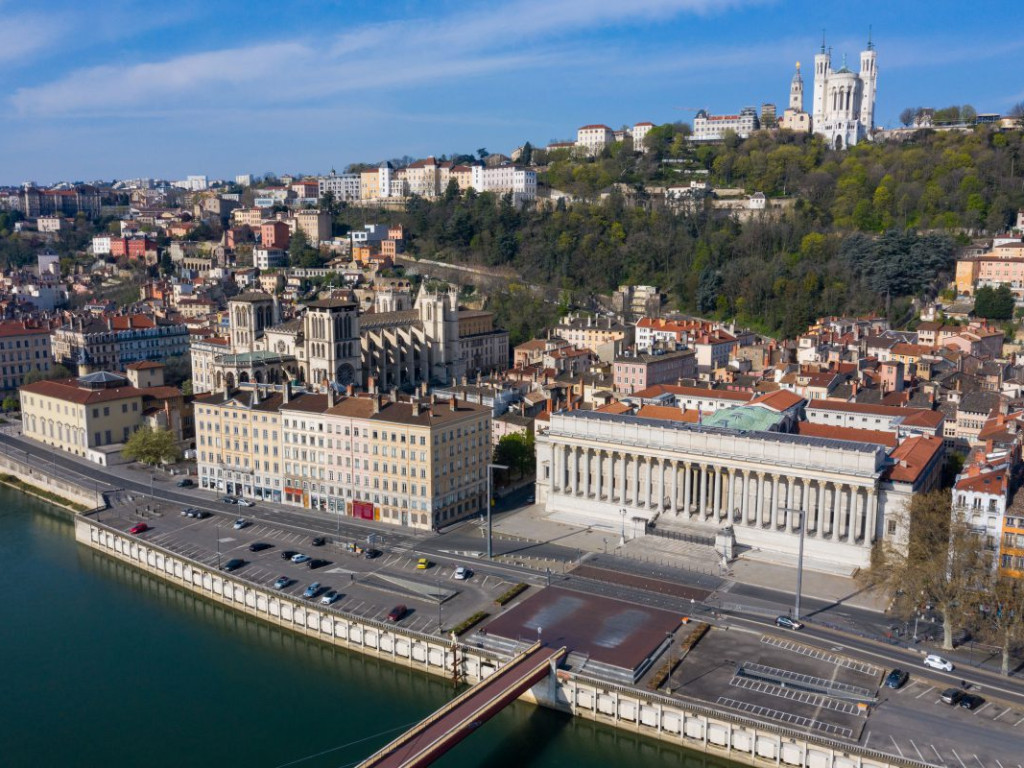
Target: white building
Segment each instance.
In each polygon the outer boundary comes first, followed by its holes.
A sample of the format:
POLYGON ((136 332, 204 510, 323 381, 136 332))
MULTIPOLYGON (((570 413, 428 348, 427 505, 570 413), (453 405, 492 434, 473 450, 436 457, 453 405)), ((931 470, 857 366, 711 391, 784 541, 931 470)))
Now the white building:
POLYGON ((252 178, 251 174, 240 174, 235 176, 235 183, 239 186, 246 187, 251 186, 252 182, 252 178))
POLYGON ((490 168, 474 165, 471 169, 471 186, 478 192, 492 192, 498 195, 511 194, 514 202, 519 203, 536 198, 537 184, 536 172, 530 169, 520 168, 512 165, 490 168))
POLYGON ((102 235, 98 236, 93 236, 92 243, 93 254, 97 256, 110 254, 112 246, 111 245, 112 236, 108 235, 102 235))
POLYGON ((281 249, 275 248, 253 247, 253 262, 255 267, 261 270, 283 267, 287 265, 287 254, 281 249))
POLYGON ((897 522, 914 492, 931 489, 940 478, 943 453, 941 437, 911 437, 889 453, 884 444, 714 426, 579 410, 551 414, 549 430, 537 434, 537 499, 549 511, 597 528, 643 534, 647 524, 662 518, 711 537, 729 525, 738 543, 770 555, 796 556, 800 536, 801 518, 805 518, 805 554, 809 568, 851 570, 869 565, 872 542, 886 538, 898 539, 904 535, 897 522))
POLYGON ((737 115, 711 115, 705 110, 698 111, 694 120, 691 141, 719 141, 723 139, 726 133, 731 131, 741 138, 747 138, 760 127, 757 111, 754 107, 744 107, 737 115))
POLYGON ((803 107, 804 87, 800 69, 800 62, 796 62, 796 70, 791 82, 789 105, 784 111, 783 116, 779 122, 781 128, 796 132, 807 133, 811 131, 811 116, 805 112, 803 107))
POLYGON ((360 199, 360 175, 354 173, 332 174, 328 176, 318 178, 319 194, 321 199, 325 193, 331 192, 337 201, 351 201, 360 199))
POLYGON ((653 123, 649 122, 641 122, 634 125, 632 132, 633 145, 635 151, 643 152, 647 151, 644 141, 648 133, 655 127, 653 123))
POLYGON ((589 156, 599 155, 603 149, 614 141, 614 131, 608 126, 601 124, 585 125, 578 129, 577 135, 576 146, 589 156))
POLYGON ((856 73, 847 68, 845 58, 840 70, 832 70, 831 50, 826 51, 823 39, 821 50, 815 57, 814 93, 813 100, 813 131, 825 137, 829 145, 837 149, 842 149, 869 138, 874 128, 874 114, 877 84, 876 52, 870 38, 866 49, 860 53, 860 72, 856 73))

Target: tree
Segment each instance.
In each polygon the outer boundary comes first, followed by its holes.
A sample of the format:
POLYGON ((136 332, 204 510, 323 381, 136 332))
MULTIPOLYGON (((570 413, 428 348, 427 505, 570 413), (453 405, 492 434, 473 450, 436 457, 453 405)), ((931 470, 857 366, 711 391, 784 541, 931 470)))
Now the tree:
POLYGON ((521 155, 518 161, 524 165, 530 165, 532 161, 533 151, 532 144, 528 141, 523 146, 521 155))
POLYGON ((995 642, 1001 648, 1001 673, 1008 677, 1011 654, 1015 647, 1024 641, 1024 580, 997 572, 992 573, 990 586, 985 597, 986 604, 982 610, 984 634, 995 642))
POLYGON ((943 649, 952 649, 953 630, 975 616, 989 569, 978 536, 970 527, 963 508, 951 506, 950 492, 938 490, 914 495, 908 507, 897 518, 897 535, 876 543, 872 552, 872 563, 864 577, 868 583, 884 588, 896 596, 894 607, 898 614, 908 618, 921 610, 925 604, 932 604, 943 620, 943 649))
POLYGON ((975 314, 979 317, 995 320, 1007 320, 1012 318, 1015 304, 1015 298, 1009 286, 1001 283, 996 289, 989 286, 983 286, 977 289, 975 297, 975 314))
POLYGON ((534 437, 531 432, 515 432, 504 436, 500 439, 494 451, 494 463, 507 466, 512 470, 516 470, 521 478, 534 470, 535 462, 534 437))
POLYGON ((181 452, 175 441, 173 434, 168 430, 155 430, 147 426, 142 426, 127 440, 121 454, 130 461, 137 461, 150 465, 165 463, 173 463, 181 458, 181 452))
POLYGON ((917 113, 917 109, 908 107, 901 111, 899 118, 901 124, 905 126, 909 126, 913 123, 917 113))
POLYGON ((486 148, 482 147, 477 149, 477 155, 481 161, 485 159, 490 153, 488 152, 486 148))
POLYGON ((6 412, 19 410, 20 406, 18 398, 13 395, 7 395, 0 404, 0 408, 6 412))
POLYGON ((72 378, 73 374, 69 369, 60 364, 54 364, 49 371, 44 372, 37 370, 29 371, 23 378, 22 384, 25 385, 44 380, 55 380, 72 378))

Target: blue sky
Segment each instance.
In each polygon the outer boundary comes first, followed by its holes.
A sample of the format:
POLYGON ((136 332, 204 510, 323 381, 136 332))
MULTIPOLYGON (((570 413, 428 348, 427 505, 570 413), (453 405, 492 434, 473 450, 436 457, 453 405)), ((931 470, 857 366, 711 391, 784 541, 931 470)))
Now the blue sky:
POLYGON ((769 100, 784 108, 795 60, 803 62, 809 92, 812 60, 824 27, 838 67, 845 52, 853 69, 871 24, 878 53, 879 83, 876 123, 894 126, 903 107, 971 103, 981 112, 1004 112, 1024 97, 1022 11, 1019 3, 995 0, 972 7, 944 0, 845 3, 772 0, 332 0, 223 1, 81 0, 0 0, 0 184, 137 177, 181 178, 193 172, 228 178, 238 173, 318 173, 353 162, 487 149, 507 152, 527 139, 535 144, 572 137, 580 124, 688 121, 699 106, 721 114, 769 100))

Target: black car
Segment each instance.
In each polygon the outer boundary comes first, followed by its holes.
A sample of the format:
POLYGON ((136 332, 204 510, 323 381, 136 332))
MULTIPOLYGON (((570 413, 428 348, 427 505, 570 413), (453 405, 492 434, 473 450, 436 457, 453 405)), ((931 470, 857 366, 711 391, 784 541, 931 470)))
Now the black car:
POLYGON ((264 542, 257 542, 249 545, 249 551, 254 552, 259 552, 268 549, 272 548, 274 545, 264 542))
POLYGON ((205 519, 211 516, 212 513, 203 510, 195 509, 192 517, 199 519, 205 519))
POLYGON ((799 630, 803 628, 803 623, 795 620, 788 616, 782 615, 776 618, 775 621, 776 626, 793 630, 799 630))
POLYGON ((380 550, 374 549, 368 549, 364 551, 364 559, 374 559, 378 557, 382 554, 380 550))
POLYGON ((248 563, 244 560, 239 558, 235 558, 228 561, 222 566, 222 570, 229 572, 234 571, 242 567, 248 563))
POLYGON ((311 544, 314 546, 322 546, 327 542, 324 536, 313 537, 311 544))
POLYGON ((986 701, 983 697, 973 694, 963 694, 959 702, 959 706, 968 710, 973 710, 982 705, 986 701))
POLYGON ((236 505, 236 499, 232 497, 227 496, 221 498, 221 503, 236 505))
POLYGON ((943 691, 940 697, 942 701, 950 705, 955 705, 959 704, 965 695, 963 691, 958 688, 950 688, 943 691))
POLYGON ((890 688, 897 689, 901 688, 906 683, 909 678, 909 673, 896 667, 888 675, 885 680, 885 686, 890 688))
POLYGON ((323 559, 315 559, 310 559, 307 563, 307 567, 310 569, 317 569, 325 566, 330 564, 330 561, 323 559))
POLYGON ((195 485, 194 481, 189 478, 183 478, 177 482, 177 487, 192 487, 195 485))
POLYGON ((295 551, 288 550, 281 552, 281 558, 283 559, 290 560, 294 555, 299 554, 295 551))

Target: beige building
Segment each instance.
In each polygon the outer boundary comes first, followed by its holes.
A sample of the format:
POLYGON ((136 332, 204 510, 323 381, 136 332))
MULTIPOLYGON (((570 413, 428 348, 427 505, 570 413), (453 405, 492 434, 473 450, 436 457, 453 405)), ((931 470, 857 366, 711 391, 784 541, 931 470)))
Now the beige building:
POLYGON ((196 408, 200 485, 252 498, 270 499, 317 511, 425 529, 436 528, 485 509, 487 463, 490 459, 491 408, 455 400, 401 399, 394 395, 341 396, 305 393, 292 396, 286 386, 280 393, 261 393, 259 389, 228 394, 220 392, 199 399, 196 408))
POLYGON ((173 431, 180 444, 183 440, 191 419, 185 412, 184 398, 177 388, 162 386, 140 387, 136 384, 141 376, 149 380, 150 374, 145 371, 129 371, 130 378, 107 372, 98 372, 76 379, 39 381, 22 387, 20 393, 23 418, 23 435, 58 449, 103 465, 118 463, 124 444, 135 431, 144 425, 173 431))
POLYGON ((332 235, 331 226, 331 217, 328 212, 314 209, 296 211, 293 218, 293 231, 302 231, 312 246, 317 247, 322 242, 330 240, 332 235))
POLYGON ((21 387, 25 375, 33 371, 44 373, 49 372, 52 362, 50 328, 36 326, 24 321, 5 321, 0 324, 0 387, 4 390, 13 390, 21 387))
POLYGON ((614 141, 614 131, 609 127, 602 124, 594 124, 584 126, 578 129, 577 134, 576 147, 585 154, 591 156, 599 154, 603 149, 614 141))
POLYGON ((253 229, 258 230, 261 226, 265 213, 263 209, 257 208, 236 208, 231 212, 233 226, 248 226, 253 229))

